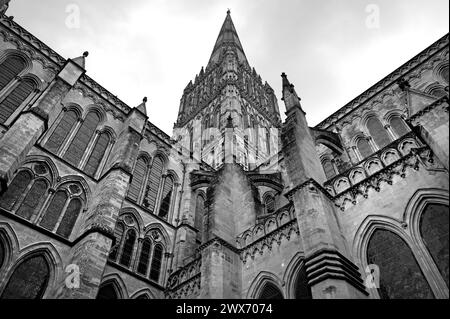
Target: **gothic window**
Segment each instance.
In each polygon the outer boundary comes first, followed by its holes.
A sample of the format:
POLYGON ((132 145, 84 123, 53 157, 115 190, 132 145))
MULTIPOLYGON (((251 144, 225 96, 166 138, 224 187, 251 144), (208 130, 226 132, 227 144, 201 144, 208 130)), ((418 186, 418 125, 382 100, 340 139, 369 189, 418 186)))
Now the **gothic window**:
POLYGON ((0 201, 0 207, 1 207, 7 210, 12 210, 14 205, 25 192, 25 191, 32 180, 32 175, 27 171, 22 170, 17 174, 8 187, 5 193, 1 196, 0 201))
POLYGON ((431 290, 411 250, 405 242, 397 235, 387 230, 377 229, 372 235, 369 241, 367 249, 367 264, 373 264, 379 266, 380 281, 379 294, 382 299, 430 299, 434 298, 431 290))
POLYGON ((119 295, 114 284, 111 282, 101 286, 99 289, 96 299, 119 299, 119 295))
POLYGON ((258 298, 256 299, 272 299, 276 300, 279 299, 283 299, 283 296, 281 292, 273 283, 269 282, 266 282, 264 286, 260 293, 258 298))
POLYGON ((124 231, 124 227, 122 223, 120 222, 118 222, 115 228, 114 234, 115 240, 114 246, 111 249, 109 256, 110 259, 115 261, 119 252, 119 251, 121 244, 122 238, 124 231))
POLYGON ((110 137, 107 132, 100 133, 92 151, 86 164, 84 170, 87 174, 91 176, 95 176, 104 155, 110 142, 110 137))
POLYGON ((146 196, 144 204, 148 209, 152 211, 155 209, 156 199, 158 192, 162 176, 163 168, 163 161, 160 156, 156 156, 153 161, 150 171, 148 179, 146 196))
POLYGON ((147 172, 148 162, 146 158, 143 156, 141 156, 137 159, 133 173, 132 180, 129 186, 128 193, 128 197, 133 200, 137 202, 138 202, 140 193, 141 193, 141 189, 144 183, 145 176, 147 172))
POLYGON ((45 145, 48 150, 54 153, 58 152, 71 131, 77 120, 77 115, 75 111, 71 110, 64 112, 63 116, 51 135, 50 136, 45 145))
POLYGON ((269 156, 271 151, 270 148, 270 131, 267 127, 266 129, 266 151, 269 156))
POLYGON ((133 255, 136 238, 136 231, 132 229, 129 229, 126 234, 125 236, 125 240, 123 246, 122 254, 120 258, 120 264, 121 264, 126 267, 130 267, 133 255))
POLYGON ((63 217, 56 232, 57 234, 62 236, 63 237, 68 238, 70 235, 72 231, 79 214, 81 210, 82 206, 81 200, 77 198, 74 198, 70 200, 70 201, 63 217))
POLYGON ((151 246, 152 246, 150 238, 146 237, 143 241, 140 255, 137 270, 137 272, 145 276, 147 275, 148 268, 151 251, 151 246))
POLYGON ((366 138, 359 138, 357 142, 357 147, 362 158, 363 159, 364 159, 370 156, 373 152, 373 151, 369 143, 366 138))
POLYGON ((170 211, 171 200, 173 191, 173 180, 169 175, 165 180, 161 199, 161 203, 159 211, 159 216, 165 219, 167 219, 170 211))
POLYGON ((383 149, 382 148, 390 143, 390 139, 386 130, 381 123, 376 117, 372 117, 367 121, 366 125, 369 132, 375 142, 379 148, 379 149, 383 149))
POLYGON ((19 83, 7 96, 1 99, 0 104, 0 123, 3 123, 18 109, 37 87, 36 83, 32 80, 28 78, 23 78, 19 83))
POLYGON ((66 202, 68 198, 68 196, 65 191, 61 190, 56 192, 41 220, 40 225, 41 226, 51 231, 53 231, 59 219, 59 217, 63 210, 66 202))
POLYGON ((201 195, 197 195, 196 202, 195 213, 194 222, 194 226, 198 231, 197 236, 197 240, 201 241, 203 232, 203 220, 205 208, 205 203, 204 199, 201 195))
POLYGON ((48 264, 43 255, 36 255, 26 259, 15 269, 8 282, 2 294, 1 299, 41 299, 48 284, 50 273, 50 269, 48 264))
POLYGON ((393 116, 390 120, 390 125, 398 137, 402 137, 403 136, 409 132, 409 130, 407 126, 403 120, 400 116, 393 116))
POLYGON ((0 65, 0 91, 6 87, 10 82, 24 70, 26 66, 26 62, 21 58, 17 56, 10 56, 4 60, 0 65))
POLYGON ((79 129, 75 135, 63 157, 66 160, 71 164, 75 166, 79 165, 83 155, 85 152, 90 141, 95 133, 96 128, 100 121, 100 118, 98 114, 94 112, 89 112, 83 122, 79 129))
POLYGON ((44 179, 36 179, 31 188, 26 195, 23 201, 18 209, 16 214, 21 217, 29 220, 38 212, 41 206, 46 194, 47 194, 48 184, 44 179))
POLYGON ((150 279, 155 281, 159 280, 162 262, 163 252, 163 247, 159 244, 157 244, 154 249, 151 266, 150 275, 150 279))
POLYGON ((441 274, 449 287, 449 210, 448 206, 440 204, 428 204, 421 216, 420 225, 420 233, 427 248, 441 274))
POLYGON ((328 180, 336 176, 336 172, 333 164, 331 160, 329 159, 325 159, 322 163, 324 170, 326 176, 328 180))
POLYGON ((264 200, 265 214, 270 214, 274 212, 275 210, 275 200, 274 196, 269 194, 265 196, 264 200))
POLYGON ((449 84, 449 66, 447 63, 441 70, 439 74, 440 74, 440 75, 447 85, 449 84))
POLYGON ((301 267, 297 275, 295 283, 295 299, 312 299, 311 289, 308 285, 307 277, 305 267, 301 267))

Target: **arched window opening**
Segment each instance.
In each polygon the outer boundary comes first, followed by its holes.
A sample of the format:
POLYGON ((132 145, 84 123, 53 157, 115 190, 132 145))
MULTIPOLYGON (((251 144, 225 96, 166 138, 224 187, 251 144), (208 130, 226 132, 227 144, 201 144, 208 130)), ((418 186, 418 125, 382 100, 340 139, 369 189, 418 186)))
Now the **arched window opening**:
POLYGON ((152 259, 150 275, 150 279, 155 281, 159 281, 160 274, 162 262, 163 253, 163 249, 161 245, 159 245, 159 244, 155 246, 152 259))
POLYGON ((373 264, 379 266, 380 281, 379 294, 382 299, 430 299, 434 298, 433 294, 411 250, 408 246, 399 236, 388 230, 377 229, 372 235, 369 241, 367 249, 367 264, 373 264))
POLYGON ((70 201, 65 213, 62 219, 56 232, 57 234, 63 236, 61 237, 69 238, 69 237, 72 232, 73 228, 80 213, 82 207, 82 203, 80 199, 76 198, 75 198, 70 201))
POLYGON ((1 207, 7 210, 12 210, 15 204, 21 196, 25 191, 30 183, 32 179, 32 175, 27 171, 20 171, 14 178, 10 184, 5 192, 0 199, 0 207, 1 207))
POLYGON ((333 164, 331 160, 327 159, 325 159, 322 163, 324 170, 326 176, 328 180, 336 176, 336 172, 333 164))
POLYGON ((25 78, 3 99, 0 103, 0 123, 4 123, 24 102, 30 95, 37 88, 35 82, 30 79, 25 78))
POLYGON ((437 267, 448 286, 449 286, 449 207, 441 204, 428 204, 421 216, 420 223, 420 232, 424 242, 437 267))
POLYGON ((115 241, 114 246, 111 248, 109 256, 110 259, 115 261, 116 259, 121 245, 123 233, 124 233, 124 228, 123 224, 119 222, 116 226, 114 231, 115 241))
POLYGON ((258 299, 274 299, 276 300, 283 299, 283 296, 281 292, 273 283, 269 282, 266 282, 264 286, 259 295, 258 299))
POLYGON ((66 152, 63 157, 67 161, 74 166, 78 167, 90 141, 91 140, 100 121, 100 118, 98 114, 94 112, 89 112, 83 122, 69 146, 66 152))
POLYGON ((359 138, 357 142, 357 147, 362 158, 363 159, 364 159, 372 155, 373 151, 366 138, 359 138))
POLYGON ((77 120, 77 115, 75 111, 71 110, 65 112, 60 121, 50 136, 44 146, 50 151, 54 153, 58 152, 72 130, 77 120))
POLYGON ((56 225, 63 210, 68 197, 67 193, 61 190, 56 192, 48 207, 47 208, 39 225, 51 231, 53 231, 56 225))
POLYGON ((114 284, 112 283, 108 283, 106 284, 101 286, 99 289, 96 299, 119 299, 119 295, 114 284))
POLYGON ((25 61, 21 58, 17 56, 10 56, 4 60, 0 65, 0 91, 6 87, 9 83, 25 69, 26 65, 25 61))
POLYGON ((35 255, 37 256, 30 257, 25 260, 15 269, 8 282, 2 294, 1 299, 41 299, 44 294, 47 287, 50 275, 50 269, 48 263, 42 255, 35 255))
POLYGON ((131 229, 126 233, 126 236, 123 248, 122 254, 120 260, 120 264, 121 264, 126 267, 130 267, 131 262, 134 250, 135 240, 136 242, 136 234, 135 230, 131 229))
POLYGON ((149 262, 151 251, 151 241, 149 238, 145 238, 142 244, 142 246, 138 264, 137 271, 139 273, 145 276, 147 274, 149 262))
POLYGON ((145 176, 147 172, 148 163, 145 157, 141 156, 137 159, 133 173, 132 180, 129 187, 128 192, 128 197, 133 200, 137 202, 139 200, 139 196, 144 182, 145 176))
POLYGON ((298 272, 295 283, 295 299, 312 299, 312 295, 310 287, 309 288, 306 272, 305 267, 301 267, 299 271, 298 272))
POLYGON ((381 149, 390 143, 391 141, 386 130, 381 123, 376 117, 371 117, 367 122, 367 128, 370 134, 375 142, 379 148, 380 149, 381 149))
POLYGON ((34 183, 21 204, 17 211, 17 215, 28 220, 32 218, 34 214, 38 212, 42 204, 47 192, 48 185, 46 181, 42 179, 37 179, 34 183))
POLYGON ((274 212, 275 210, 275 200, 274 196, 269 194, 265 196, 264 204, 265 210, 265 214, 270 214, 274 212))
POLYGON ((398 137, 402 137, 403 136, 409 132, 409 130, 407 126, 403 120, 400 116, 393 116, 390 120, 390 125, 398 137))
POLYGON ((156 198, 157 196, 162 176, 163 167, 163 163, 162 159, 157 155, 154 159, 150 172, 148 180, 146 197, 143 205, 151 211, 155 209, 156 198))
POLYGON ((171 199, 173 191, 173 181, 171 177, 167 177, 165 180, 163 189, 161 205, 160 204, 159 216, 167 220, 170 209, 171 199))
POLYGON ((110 137, 108 133, 104 132, 100 133, 93 149, 85 166, 84 170, 87 174, 94 177, 96 173, 105 154, 107 149, 110 142, 110 137))

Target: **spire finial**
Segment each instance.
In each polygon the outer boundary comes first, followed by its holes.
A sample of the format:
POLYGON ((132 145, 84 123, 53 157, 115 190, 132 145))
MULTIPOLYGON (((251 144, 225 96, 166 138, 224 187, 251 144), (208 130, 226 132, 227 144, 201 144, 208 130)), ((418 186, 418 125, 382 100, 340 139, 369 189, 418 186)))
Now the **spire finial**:
POLYGON ((144 103, 146 103, 148 99, 146 98, 148 97, 144 97, 143 100, 144 103))
POLYGON ((89 53, 90 52, 86 51, 84 53, 83 51, 83 56, 86 57, 88 57, 89 53))
POLYGON ((229 8, 227 10, 227 15, 230 15, 231 12, 229 8))

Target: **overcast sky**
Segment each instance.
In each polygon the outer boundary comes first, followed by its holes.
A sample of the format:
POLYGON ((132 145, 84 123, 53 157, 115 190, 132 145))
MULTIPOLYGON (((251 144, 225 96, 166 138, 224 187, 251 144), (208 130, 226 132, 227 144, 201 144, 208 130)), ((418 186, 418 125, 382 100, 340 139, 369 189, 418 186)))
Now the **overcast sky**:
POLYGON ((54 0, 11 0, 8 12, 19 23, 65 58, 79 56, 84 51, 89 51, 86 68, 87 74, 132 107, 138 105, 144 96, 148 96, 147 110, 150 120, 171 136, 183 89, 207 63, 228 7, 250 65, 275 89, 282 115, 286 112, 281 99, 281 73, 286 72, 301 98, 310 126, 315 125, 448 32, 449 18, 449 0, 219 0, 80 0, 76 1, 54 0), (74 18, 78 10, 80 19, 78 24, 74 18))

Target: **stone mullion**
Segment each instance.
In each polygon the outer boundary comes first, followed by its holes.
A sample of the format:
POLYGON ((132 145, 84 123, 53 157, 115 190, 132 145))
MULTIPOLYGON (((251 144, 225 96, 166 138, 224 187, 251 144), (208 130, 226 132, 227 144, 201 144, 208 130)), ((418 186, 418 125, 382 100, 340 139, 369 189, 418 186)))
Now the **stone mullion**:
POLYGON ((108 158, 111 152, 113 146, 115 142, 115 140, 114 138, 110 138, 107 149, 104 154, 101 160, 96 172, 94 174, 94 178, 100 178, 106 164, 108 158))
POLYGON ((80 128, 84 121, 84 119, 78 118, 76 123, 72 129, 68 136, 61 146, 59 151, 57 155, 62 158, 65 153, 72 142, 76 134, 80 128))
POLYGON ((176 202, 178 186, 179 188, 180 184, 178 183, 174 183, 172 188, 172 192, 171 201, 168 214, 167 219, 168 222, 172 223, 173 217, 173 211, 174 213, 176 202))
POLYGON ((67 109, 64 105, 62 108, 62 110, 58 115, 53 124, 44 134, 42 139, 41 139, 40 143, 42 146, 46 144, 48 140, 55 130, 64 116, 67 111, 67 109))
POLYGON ((86 148, 78 166, 81 170, 84 170, 88 160, 99 138, 101 133, 100 130, 97 129, 91 138, 86 148))
POLYGON ((158 216, 159 216, 159 212, 162 196, 164 189, 165 182, 168 175, 167 174, 163 174, 161 177, 160 182, 158 189, 157 195, 155 201, 155 205, 153 213, 158 216))
POLYGON ((35 223, 35 224, 39 224, 41 221, 44 215, 44 213, 48 208, 50 202, 54 195, 56 191, 55 189, 51 188, 49 188, 48 191, 49 194, 43 204, 40 210, 36 215, 33 221, 33 219, 29 220, 35 223))
POLYGON ((390 124, 386 124, 384 127, 388 133, 391 139, 391 142, 397 140, 399 138, 395 132, 393 130, 390 124))

